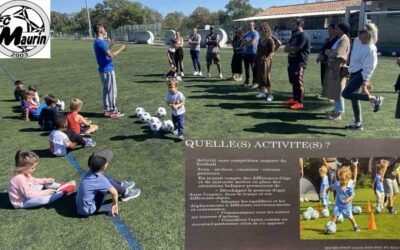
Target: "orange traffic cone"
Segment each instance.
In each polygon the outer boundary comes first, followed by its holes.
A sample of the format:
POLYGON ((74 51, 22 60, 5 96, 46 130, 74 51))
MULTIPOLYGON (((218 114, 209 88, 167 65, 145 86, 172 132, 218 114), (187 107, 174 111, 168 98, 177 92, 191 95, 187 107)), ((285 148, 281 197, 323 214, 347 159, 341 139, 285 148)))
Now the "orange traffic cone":
POLYGON ((320 203, 318 203, 316 208, 316 212, 317 210, 319 214, 320 214, 322 210, 320 206, 320 203))
POLYGON ((368 228, 368 230, 377 230, 377 228, 374 217, 374 215, 371 211, 370 216, 370 218, 368 228))
POLYGON ((368 201, 366 207, 366 211, 367 213, 371 213, 372 211, 370 201, 368 201))

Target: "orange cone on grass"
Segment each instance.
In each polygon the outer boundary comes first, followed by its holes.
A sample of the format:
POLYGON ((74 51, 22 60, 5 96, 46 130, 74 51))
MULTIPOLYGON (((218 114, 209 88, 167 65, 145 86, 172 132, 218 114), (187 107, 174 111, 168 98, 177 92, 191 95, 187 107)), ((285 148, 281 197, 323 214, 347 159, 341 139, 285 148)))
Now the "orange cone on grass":
POLYGON ((370 201, 368 201, 366 207, 366 212, 368 213, 372 212, 370 201))
POLYGON ((318 203, 316 208, 316 212, 317 210, 319 214, 323 211, 322 210, 319 203, 318 203))
POLYGON ((377 230, 377 228, 374 217, 374 215, 371 211, 370 216, 370 218, 368 228, 368 230, 377 230))

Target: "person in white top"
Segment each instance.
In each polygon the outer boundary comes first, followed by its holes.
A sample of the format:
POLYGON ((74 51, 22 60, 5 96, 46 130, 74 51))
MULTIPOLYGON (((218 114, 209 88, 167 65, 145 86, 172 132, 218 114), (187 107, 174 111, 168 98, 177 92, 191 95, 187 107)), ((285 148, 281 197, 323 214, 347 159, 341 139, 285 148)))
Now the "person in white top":
POLYGON ((369 22, 363 29, 359 31, 359 36, 354 41, 350 58, 350 62, 348 70, 350 74, 350 78, 346 87, 342 93, 343 98, 351 100, 355 120, 353 124, 345 126, 346 129, 357 130, 363 130, 361 106, 360 101, 370 101, 374 111, 375 112, 379 111, 384 97, 378 96, 372 96, 369 92, 371 88, 371 84, 370 80, 377 65, 377 49, 376 47, 378 30, 375 24, 369 22))

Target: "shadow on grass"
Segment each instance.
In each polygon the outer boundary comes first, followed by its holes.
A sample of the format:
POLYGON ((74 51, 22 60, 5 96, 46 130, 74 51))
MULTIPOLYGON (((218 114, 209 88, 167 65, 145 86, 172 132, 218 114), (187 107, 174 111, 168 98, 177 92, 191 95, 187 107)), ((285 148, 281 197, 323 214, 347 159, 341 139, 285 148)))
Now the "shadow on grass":
POLYGON ((21 113, 22 111, 21 105, 18 105, 11 107, 13 113, 21 113))
POLYGON ((259 109, 264 108, 266 107, 266 103, 249 102, 247 103, 222 103, 215 105, 210 105, 212 104, 206 105, 203 106, 205 107, 215 107, 229 110, 240 109, 259 109))
POLYGON ((164 83, 166 82, 165 79, 160 79, 158 80, 149 80, 135 81, 135 83, 143 84, 150 83, 164 83))
POLYGON ((40 128, 24 128, 19 130, 21 132, 42 132, 44 131, 40 128))
POLYGON ((188 98, 193 99, 212 99, 217 100, 215 99, 222 100, 254 100, 254 99, 253 95, 215 95, 203 94, 205 95, 200 95, 188 96, 188 98))
POLYGON ((23 120, 21 115, 17 115, 19 116, 7 116, 1 117, 4 119, 20 120, 22 121, 23 120))
POLYGON ((0 195, 0 209, 4 209, 5 211, 5 209, 12 210, 14 209, 11 203, 10 204, 8 193, 4 192, 1 192, 0 195))
POLYGON ((103 113, 86 112, 85 112, 80 112, 80 113, 83 117, 92 118, 107 118, 109 117, 105 117, 103 113))
POLYGON ((31 150, 41 158, 56 158, 56 156, 55 156, 51 153, 50 149, 41 149, 37 150, 31 150))
MULTIPOLYGON (((53 205, 47 207, 50 208, 54 208, 59 215, 70 218, 74 218, 85 219, 89 217, 87 217, 81 216, 77 214, 76 199, 76 192, 75 192, 71 194, 63 197, 55 202, 53 205)), ((100 208, 100 211, 97 212, 90 216, 91 217, 95 216, 104 215, 108 216, 107 212, 103 212, 100 208)), ((107 199, 103 204, 103 205, 112 203, 112 199, 107 199)))
POLYGON ((136 74, 133 76, 142 77, 164 77, 165 73, 153 73, 149 74, 136 74))
POLYGON ((6 100, 1 100, 1 102, 20 102, 14 99, 8 99, 6 100))
POLYGON ((127 136, 115 136, 110 138, 111 141, 115 141, 134 140, 140 142, 142 142, 148 140, 160 139, 163 140, 171 140, 175 142, 181 142, 178 139, 166 136, 166 134, 162 133, 157 133, 147 132, 145 130, 143 134, 127 136))
POLYGON ((320 113, 300 112, 293 111, 291 112, 254 112, 242 114, 235 114, 238 116, 250 116, 256 119, 257 119, 280 120, 286 122, 295 122, 303 120, 320 120, 324 119, 324 114, 320 113))
POLYGON ((243 129, 244 131, 258 133, 283 134, 281 135, 298 134, 311 134, 330 135, 334 136, 345 137, 346 134, 337 133, 333 132, 327 132, 322 130, 340 129, 344 130, 343 126, 339 128, 338 127, 316 126, 307 125, 301 124, 294 124, 283 122, 272 122, 268 123, 264 123, 256 125, 252 128, 247 128, 243 129))

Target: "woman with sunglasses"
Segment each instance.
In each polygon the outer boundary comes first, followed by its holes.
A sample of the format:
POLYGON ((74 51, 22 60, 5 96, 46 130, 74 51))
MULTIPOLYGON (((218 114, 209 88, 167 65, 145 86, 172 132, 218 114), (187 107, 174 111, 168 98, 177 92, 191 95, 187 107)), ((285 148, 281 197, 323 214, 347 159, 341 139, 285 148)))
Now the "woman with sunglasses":
POLYGON ((351 100, 355 120, 352 124, 345 126, 346 129, 353 130, 363 130, 361 103, 360 101, 370 101, 374 111, 375 112, 379 111, 383 101, 383 97, 379 96, 374 96, 369 93, 371 86, 370 80, 377 65, 377 49, 376 47, 378 30, 375 24, 369 23, 359 32, 359 36, 353 41, 353 47, 350 58, 350 62, 348 70, 350 74, 350 77, 347 85, 342 93, 343 98, 351 100))

